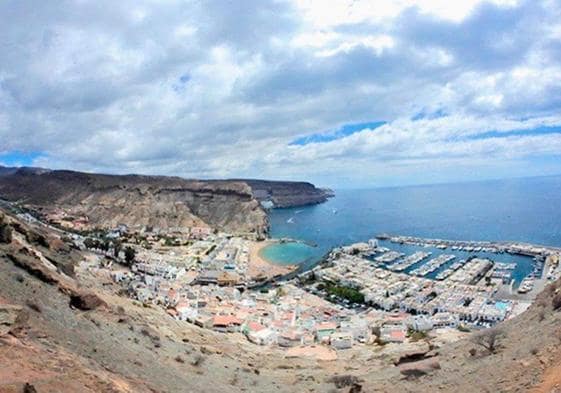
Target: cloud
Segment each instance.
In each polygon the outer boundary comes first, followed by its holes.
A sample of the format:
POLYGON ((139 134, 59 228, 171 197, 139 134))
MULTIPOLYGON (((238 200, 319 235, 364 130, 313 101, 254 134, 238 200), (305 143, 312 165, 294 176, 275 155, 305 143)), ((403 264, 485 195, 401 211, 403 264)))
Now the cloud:
POLYGON ((0 13, 6 16, 0 30, 0 152, 34 153, 33 165, 119 173, 139 172, 199 177, 257 177, 305 179, 336 186, 419 182, 432 178, 454 180, 458 173, 483 172, 505 175, 507 162, 516 174, 538 174, 556 167, 540 158, 561 155, 558 132, 539 132, 544 127, 560 127, 561 91, 561 7, 555 1, 470 1, 459 3, 437 0, 402 0, 377 2, 337 0, 328 7, 320 0, 180 1, 55 1, 51 2, 10 0, 0 3, 0 13), (386 123, 371 132, 373 120, 386 123))

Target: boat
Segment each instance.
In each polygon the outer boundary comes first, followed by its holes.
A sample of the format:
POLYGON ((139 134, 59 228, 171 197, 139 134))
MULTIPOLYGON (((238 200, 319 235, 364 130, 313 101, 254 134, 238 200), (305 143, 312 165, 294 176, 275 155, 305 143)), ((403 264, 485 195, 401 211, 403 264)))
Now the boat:
POLYGON ((294 217, 289 218, 286 222, 286 223, 293 224, 294 222, 294 217))
POLYGON ((523 294, 529 292, 533 289, 534 285, 534 278, 533 274, 531 274, 526 277, 523 280, 520 285, 517 292, 523 294))

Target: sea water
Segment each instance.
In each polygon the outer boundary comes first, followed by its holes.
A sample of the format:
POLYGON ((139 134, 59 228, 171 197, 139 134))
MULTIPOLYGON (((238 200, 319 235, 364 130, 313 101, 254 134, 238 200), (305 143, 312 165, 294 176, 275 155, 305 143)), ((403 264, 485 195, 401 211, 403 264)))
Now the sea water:
MULTIPOLYGON (((381 233, 458 240, 516 241, 561 247, 561 176, 552 176, 467 183, 354 190, 336 190, 336 196, 325 203, 306 207, 270 210, 271 234, 273 238, 292 238, 302 240, 313 246, 297 243, 276 244, 263 249, 263 256, 273 262, 283 264, 301 264, 304 269, 312 267, 332 248, 357 242, 366 241, 381 233)), ((483 257, 489 257, 498 262, 517 262, 517 268, 514 273, 518 281, 533 270, 530 258, 505 254, 487 254, 479 252, 474 254, 483 257)), ((439 269, 435 274, 459 259, 465 259, 469 254, 451 250, 429 249, 383 242, 383 246, 409 254, 420 249, 433 252, 432 258, 441 253, 455 254, 458 258, 439 269)))

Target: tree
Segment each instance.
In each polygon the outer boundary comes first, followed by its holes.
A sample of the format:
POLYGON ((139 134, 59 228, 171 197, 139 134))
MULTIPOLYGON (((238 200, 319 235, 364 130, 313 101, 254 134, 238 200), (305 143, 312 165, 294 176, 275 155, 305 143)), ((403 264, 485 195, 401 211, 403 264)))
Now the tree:
POLYGON ((113 253, 115 258, 118 258, 121 250, 122 246, 120 241, 116 240, 113 244, 113 253))
POLYGON ((131 265, 135 258, 135 250, 131 247, 129 246, 125 248, 125 262, 129 265, 131 265))
POLYGON ((472 341, 476 344, 482 347, 492 354, 496 353, 500 345, 500 341, 504 336, 504 331, 496 327, 485 330, 478 333, 473 336, 472 341))
POLYGON ((94 239, 88 237, 84 240, 84 244, 86 248, 91 249, 95 247, 95 243, 94 239))

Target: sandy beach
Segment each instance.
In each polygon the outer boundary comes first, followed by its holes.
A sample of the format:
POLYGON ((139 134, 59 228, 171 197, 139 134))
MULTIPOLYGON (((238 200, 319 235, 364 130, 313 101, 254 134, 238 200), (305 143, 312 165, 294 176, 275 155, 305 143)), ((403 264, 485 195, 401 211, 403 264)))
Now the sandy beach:
POLYGON ((252 242, 250 248, 249 268, 248 270, 249 276, 253 279, 260 277, 271 278, 278 275, 288 274, 297 268, 297 266, 286 265, 286 266, 277 265, 270 262, 265 259, 260 255, 260 251, 267 246, 276 242, 272 240, 265 240, 267 241, 256 242, 252 242))

